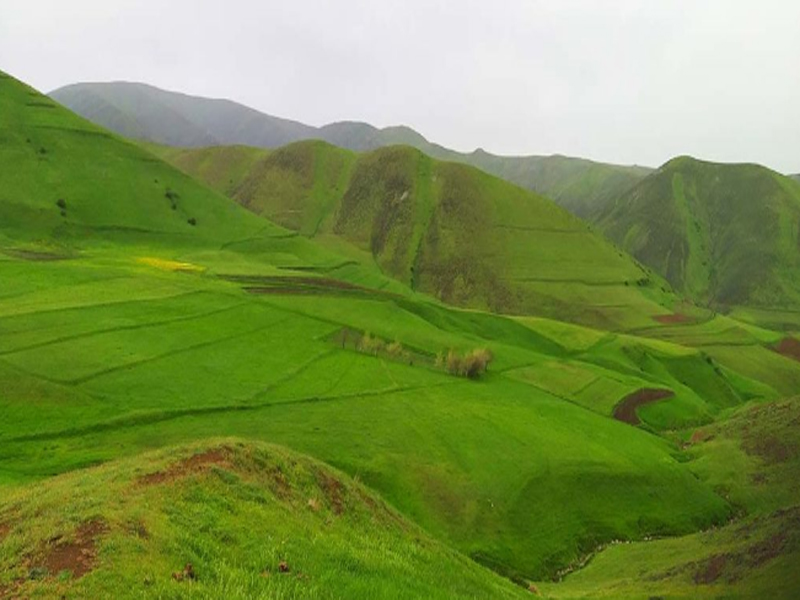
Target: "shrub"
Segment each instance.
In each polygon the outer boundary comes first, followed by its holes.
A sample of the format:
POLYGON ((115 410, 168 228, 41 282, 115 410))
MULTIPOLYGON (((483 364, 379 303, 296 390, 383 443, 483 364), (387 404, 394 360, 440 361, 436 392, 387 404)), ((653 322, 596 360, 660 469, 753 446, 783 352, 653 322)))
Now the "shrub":
POLYGON ((372 337, 367 331, 361 338, 358 343, 358 349, 359 351, 376 355, 384 348, 384 343, 380 338, 372 337))
POLYGON ((63 198, 59 198, 56 203, 56 204, 60 209, 65 210, 67 207, 66 202, 63 198))
POLYGON ((402 345, 399 341, 395 340, 395 341, 387 345, 385 349, 388 354, 393 358, 398 359, 403 359, 408 357, 408 352, 404 349, 402 345))
POLYGON ((489 364, 493 358, 492 352, 485 348, 479 348, 471 351, 462 356, 451 349, 448 353, 446 359, 446 367, 449 373, 454 375, 476 379, 486 372, 489 364))
POLYGON ((193 226, 196 226, 196 219, 193 217, 188 219, 187 223, 193 226))

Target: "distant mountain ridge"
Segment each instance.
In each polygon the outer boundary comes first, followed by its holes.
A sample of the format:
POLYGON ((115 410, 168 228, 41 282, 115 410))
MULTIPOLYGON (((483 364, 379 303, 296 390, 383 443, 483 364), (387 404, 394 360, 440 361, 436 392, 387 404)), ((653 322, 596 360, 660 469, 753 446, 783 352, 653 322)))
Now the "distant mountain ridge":
POLYGON ((50 92, 52 98, 89 120, 126 137, 176 147, 198 147, 222 145, 245 145, 263 148, 276 148, 296 141, 319 139, 346 149, 362 152, 394 145, 409 145, 436 159, 469 164, 511 182, 549 197, 580 217, 592 216, 598 206, 626 191, 653 170, 645 167, 613 165, 563 156, 529 156, 507 157, 494 155, 479 149, 471 153, 460 153, 431 142, 408 126, 396 126, 380 129, 366 123, 349 121, 333 123, 319 128, 265 114, 232 101, 201 98, 164 90, 141 83, 115 82, 111 83, 77 83, 50 92))

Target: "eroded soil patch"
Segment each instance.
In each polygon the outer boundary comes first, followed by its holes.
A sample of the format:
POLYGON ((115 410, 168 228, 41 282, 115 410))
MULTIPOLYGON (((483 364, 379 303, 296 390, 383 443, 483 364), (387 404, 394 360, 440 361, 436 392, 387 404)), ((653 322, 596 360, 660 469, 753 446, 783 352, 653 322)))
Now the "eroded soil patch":
POLYGON ((72 256, 41 251, 37 251, 16 249, 9 249, 4 250, 5 254, 14 258, 35 262, 48 262, 66 260, 73 258, 72 256))
POLYGON ((137 481, 143 485, 153 485, 167 483, 186 476, 192 473, 198 472, 212 465, 229 465, 229 451, 224 448, 217 448, 194 455, 171 466, 165 470, 143 476, 137 481))
POLYGON ((633 425, 637 425, 641 423, 636 411, 640 407, 644 405, 672 397, 674 396, 674 391, 667 389, 644 388, 632 393, 621 400, 616 406, 613 413, 613 417, 618 420, 633 425))
POLYGON ((772 348, 774 351, 786 357, 800 362, 800 340, 788 336, 772 348))
POLYGON ((241 284, 248 293, 263 295, 281 294, 288 295, 349 295, 364 296, 376 298, 395 298, 400 296, 393 293, 366 287, 327 277, 295 277, 273 276, 250 276, 222 275, 221 278, 230 281, 241 284))
POLYGON ((53 545, 48 547, 42 560, 37 562, 37 566, 44 567, 49 575, 56 575, 64 571, 70 571, 74 579, 78 579, 91 571, 95 564, 97 555, 96 544, 97 539, 109 529, 103 521, 96 520, 82 524, 75 532, 74 540, 66 542, 57 542, 53 545))
POLYGON ((336 478, 319 470, 316 474, 318 484, 325 495, 335 515, 341 515, 344 511, 344 495, 343 497, 344 488, 343 484, 336 478))
POLYGON ((656 315, 652 319, 662 324, 679 324, 686 323, 692 321, 690 317, 681 313, 672 313, 674 314, 660 315, 656 315))

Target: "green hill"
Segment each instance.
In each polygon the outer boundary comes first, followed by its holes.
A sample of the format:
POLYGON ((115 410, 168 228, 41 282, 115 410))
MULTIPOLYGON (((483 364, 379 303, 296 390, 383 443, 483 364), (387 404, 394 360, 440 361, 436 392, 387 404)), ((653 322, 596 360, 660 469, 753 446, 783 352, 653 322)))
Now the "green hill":
POLYGON ((320 139, 342 148, 362 152, 395 145, 407 145, 437 159, 468 164, 553 199, 578 216, 591 217, 610 201, 626 191, 652 170, 643 167, 612 165, 563 156, 498 156, 479 150, 472 153, 460 153, 431 142, 414 130, 402 125, 379 129, 366 123, 349 121, 333 123, 319 128, 277 118, 229 101, 209 99, 165 91, 145 84, 115 82, 74 84, 51 92, 51 97, 89 120, 129 138, 178 147, 196 147, 218 145, 246 145, 265 148, 275 148, 295 141, 320 139))
POLYGON ((140 83, 116 82, 112 83, 86 83, 67 86, 50 93, 52 98, 99 125, 126 137, 188 147, 196 146, 241 144, 270 147, 282 145, 301 139, 306 139, 314 133, 314 128, 295 122, 270 116, 227 100, 200 98, 168 91, 140 83))
POLYGON ((193 150, 153 148, 177 166, 231 196, 252 211, 341 251, 341 238, 375 261, 382 271, 417 290, 432 294, 449 303, 507 313, 537 314, 617 328, 647 323, 674 301, 663 282, 640 267, 573 216, 546 199, 464 165, 436 161, 409 147, 390 147, 359 155, 321 142, 301 142, 277 150, 263 151, 260 159, 255 158, 258 151, 224 147, 193 150))
POLYGON ((665 276, 676 289, 701 302, 722 307, 741 305, 791 308, 800 304, 800 248, 798 241, 800 226, 800 184, 758 165, 726 165, 703 162, 687 157, 672 160, 620 198, 597 219, 598 226, 612 239, 641 261, 665 276))
POLYGON ((439 543, 387 505, 367 488, 328 466, 276 446, 225 439, 149 453, 101 467, 52 479, 35 488, 4 494, 0 502, 0 597, 138 598, 142 597, 287 598, 522 598, 530 594, 439 543))

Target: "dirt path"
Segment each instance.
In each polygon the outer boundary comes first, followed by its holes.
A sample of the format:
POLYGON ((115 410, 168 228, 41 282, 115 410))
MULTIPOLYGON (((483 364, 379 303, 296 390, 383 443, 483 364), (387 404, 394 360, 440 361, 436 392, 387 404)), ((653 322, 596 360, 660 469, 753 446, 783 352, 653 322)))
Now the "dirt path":
POLYGON ((618 420, 633 425, 637 425, 641 423, 636 411, 641 406, 674 396, 674 391, 666 389, 643 388, 630 394, 621 400, 614 408, 613 417, 618 420))

